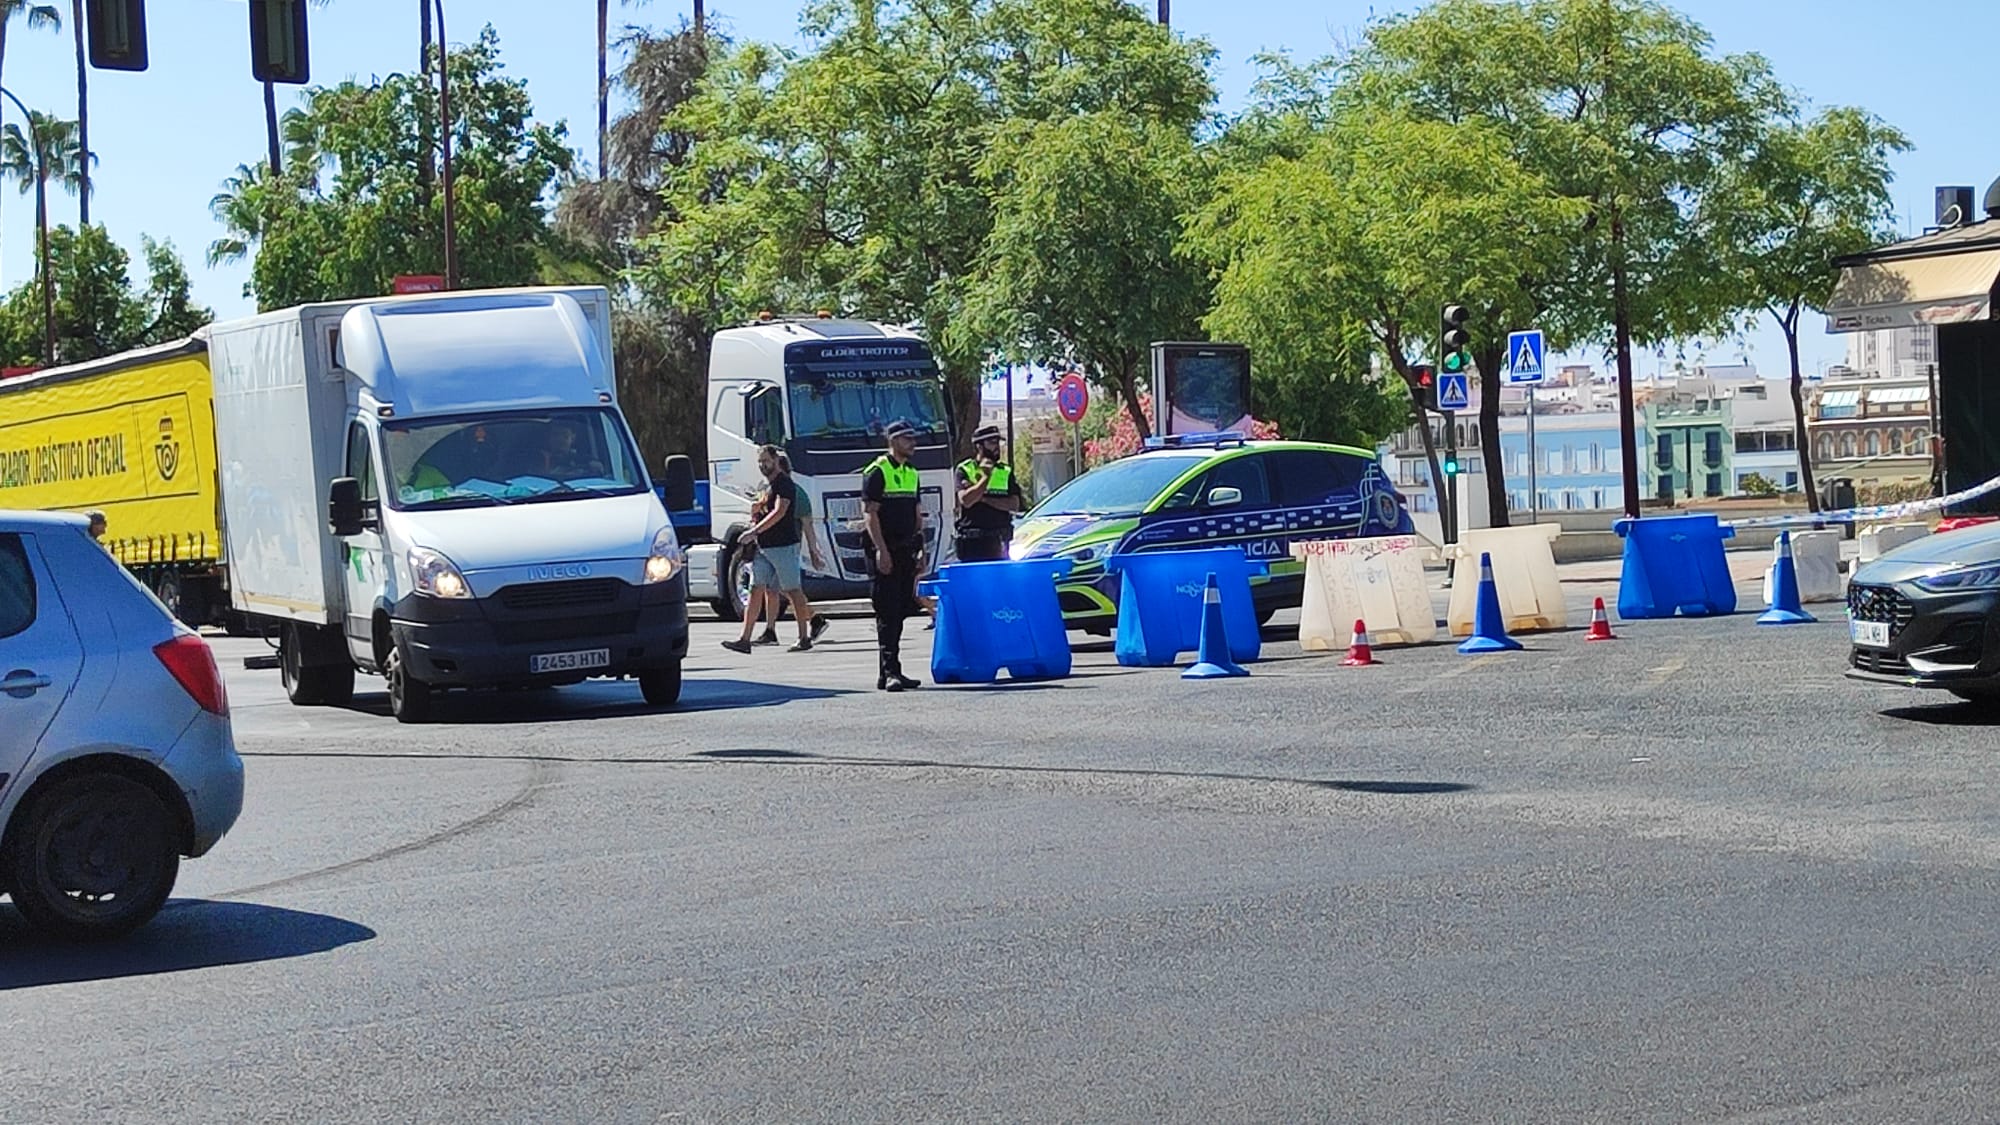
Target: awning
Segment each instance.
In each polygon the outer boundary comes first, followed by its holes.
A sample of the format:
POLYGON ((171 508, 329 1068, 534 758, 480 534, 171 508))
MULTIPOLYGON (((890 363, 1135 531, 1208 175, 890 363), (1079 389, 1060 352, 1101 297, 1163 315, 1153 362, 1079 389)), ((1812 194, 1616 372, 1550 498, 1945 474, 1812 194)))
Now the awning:
POLYGON ((1992 320, 1996 282, 2000 282, 2000 221, 1988 221, 1913 239, 1839 261, 1840 273, 1826 311, 1828 331, 1835 333, 1992 320))

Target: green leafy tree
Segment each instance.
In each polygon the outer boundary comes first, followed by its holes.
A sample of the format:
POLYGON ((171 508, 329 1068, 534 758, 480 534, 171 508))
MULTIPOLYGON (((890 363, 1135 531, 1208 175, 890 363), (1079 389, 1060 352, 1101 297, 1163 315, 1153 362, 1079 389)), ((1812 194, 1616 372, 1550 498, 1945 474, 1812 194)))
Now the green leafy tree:
MULTIPOLYGON (((1744 289, 1720 269, 1693 216, 1716 186, 1725 156, 1749 146, 1766 119, 1785 110, 1784 100, 1759 56, 1716 56, 1707 32, 1684 16, 1651 0, 1443 0, 1373 26, 1348 68, 1342 95, 1445 124, 1488 122, 1506 141, 1503 158, 1542 178, 1553 193, 1579 204, 1558 262, 1525 267, 1513 287, 1531 298, 1523 308, 1488 300, 1468 284, 1456 285, 1479 324, 1474 354, 1487 392, 1481 425, 1494 511, 1504 510, 1496 393, 1506 330, 1532 324, 1548 330, 1552 345, 1604 342, 1616 360, 1623 414, 1631 415, 1632 348, 1700 335, 1729 325, 1747 304, 1744 289)), ((1628 439, 1624 452, 1629 468, 1639 453, 1628 439)))
POLYGON ((994 224, 968 281, 963 315, 953 324, 959 350, 973 350, 989 341, 1000 341, 1009 360, 1061 357, 1117 397, 1142 439, 1150 434, 1150 420, 1140 401, 1152 340, 1191 338, 1207 305, 1207 280, 1199 266, 1175 254, 1181 214, 1200 203, 1208 179, 1186 130, 1153 123, 1128 112, 1114 110, 1016 124, 999 132, 983 169, 995 202, 994 224))
MULTIPOLYGON (((100 225, 76 230, 64 225, 50 232, 50 269, 55 289, 56 361, 60 364, 77 363, 137 347, 181 339, 213 318, 212 311, 193 302, 187 270, 171 245, 142 240, 149 277, 144 287, 135 287, 129 276, 130 257, 100 225)), ((43 347, 43 299, 40 281, 30 281, 11 292, 0 310, 0 348, 8 365, 40 364, 43 347)))
POLYGON ((1890 192, 1890 156, 1910 149, 1906 136, 1859 109, 1838 106, 1804 122, 1787 118, 1771 122, 1755 143, 1729 160, 1702 216, 1702 229, 1721 258, 1725 272, 1746 286, 1753 301, 1776 323, 1786 338, 1801 483, 1811 510, 1818 511, 1819 501, 1812 473, 1798 341, 1802 313, 1825 308, 1836 276, 1835 259, 1894 240, 1894 210, 1890 192))
MULTIPOLYGON (((307 91, 304 107, 286 116, 289 164, 279 175, 241 167, 211 206, 226 232, 209 250, 214 261, 255 253, 248 292, 264 308, 385 293, 398 273, 442 272, 442 194, 425 194, 420 173, 427 150, 421 123, 436 120, 436 91, 420 78, 396 75, 365 85, 351 81, 307 91)), ((550 237, 546 197, 571 164, 563 126, 535 124, 525 82, 503 77, 497 37, 488 27, 475 44, 451 54, 454 178, 460 283, 468 287, 517 285, 540 281, 543 251, 550 237)))
POLYGON ((991 352, 1022 345, 957 330, 999 211, 996 179, 984 172, 989 152, 1020 125, 1112 110, 1192 132, 1212 99, 1205 45, 1176 38, 1122 0, 965 0, 957 3, 885 6, 871 0, 821 0, 806 11, 805 28, 815 47, 796 57, 753 42, 715 61, 699 95, 669 117, 666 128, 696 138, 691 158, 667 176, 666 205, 674 220, 646 246, 651 260, 635 272, 636 280, 664 303, 732 321, 766 307, 830 308, 923 326, 936 348, 960 412, 961 433, 977 409, 977 381, 991 352))
MULTIPOLYGON (((1319 125, 1298 156, 1271 156, 1253 168, 1224 176, 1212 201, 1191 219, 1186 244, 1216 269, 1216 304, 1205 322, 1211 333, 1250 344, 1258 370, 1298 398, 1317 404, 1316 428, 1330 422, 1344 431, 1331 436, 1359 444, 1385 435, 1400 412, 1421 418, 1413 375, 1432 344, 1444 281, 1506 301, 1518 300, 1517 275, 1523 263, 1551 261, 1562 254, 1562 230, 1577 206, 1554 195, 1540 177, 1506 160, 1507 138, 1491 125, 1476 121, 1452 124, 1350 106, 1319 125), (1385 401, 1383 384, 1370 377, 1372 350, 1398 379, 1408 405, 1399 411, 1385 401)), ((1434 480, 1443 480, 1428 426, 1421 426, 1434 480)))

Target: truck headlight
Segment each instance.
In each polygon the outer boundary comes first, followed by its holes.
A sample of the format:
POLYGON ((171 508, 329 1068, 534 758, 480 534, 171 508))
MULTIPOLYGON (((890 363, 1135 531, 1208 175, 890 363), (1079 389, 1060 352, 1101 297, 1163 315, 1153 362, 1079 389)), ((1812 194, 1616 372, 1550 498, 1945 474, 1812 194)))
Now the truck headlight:
POLYGON ((670 525, 661 529, 654 538, 644 569, 644 580, 647 585, 666 581, 672 578, 685 563, 685 557, 678 543, 676 534, 670 525))
POLYGON ((1971 567, 1959 567, 1926 574, 1913 580, 1915 585, 1932 592, 1950 592, 1989 589, 2000 587, 2000 564, 1987 564, 1971 567))
POLYGON ((471 597, 469 585, 454 564, 439 552, 425 548, 411 548, 408 558, 416 593, 447 599, 462 599, 471 597))

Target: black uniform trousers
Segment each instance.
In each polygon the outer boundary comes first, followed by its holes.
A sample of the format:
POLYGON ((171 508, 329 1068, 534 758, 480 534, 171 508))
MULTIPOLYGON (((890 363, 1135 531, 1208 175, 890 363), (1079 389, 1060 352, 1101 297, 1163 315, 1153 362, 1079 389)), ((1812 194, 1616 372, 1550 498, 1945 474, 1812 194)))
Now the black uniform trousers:
POLYGON ((999 532, 974 533, 969 535, 962 531, 955 538, 955 551, 957 559, 962 562, 1001 561, 1007 558, 1008 540, 999 532))
POLYGON ((881 672, 885 675, 901 675, 900 644, 905 619, 923 613, 916 595, 921 538, 889 542, 889 551, 894 568, 890 574, 882 574, 871 551, 869 562, 871 577, 870 598, 875 617, 880 647, 881 672))

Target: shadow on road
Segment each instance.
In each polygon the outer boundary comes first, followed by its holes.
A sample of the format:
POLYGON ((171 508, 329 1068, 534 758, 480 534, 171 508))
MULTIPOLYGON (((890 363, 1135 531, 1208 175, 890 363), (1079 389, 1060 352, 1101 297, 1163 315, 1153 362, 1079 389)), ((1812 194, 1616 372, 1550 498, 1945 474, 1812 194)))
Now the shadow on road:
POLYGON ((172 900, 153 922, 128 937, 107 943, 69 943, 31 933, 11 906, 0 913, 0 991, 51 985, 152 975, 308 956, 373 939, 377 933, 368 927, 336 917, 249 903, 196 900, 172 900))
MULTIPOLYGON (((520 691, 451 692, 439 699, 438 722, 443 724, 492 725, 623 718, 655 714, 719 711, 766 707, 853 694, 851 689, 818 688, 735 679, 691 678, 684 681, 680 701, 672 708, 653 708, 642 701, 636 681, 606 681, 520 691)), ((391 714, 387 692, 357 693, 346 710, 385 718, 391 714)))
POLYGON ((1945 704, 1887 708, 1880 712, 1883 717, 1940 726, 2000 726, 2000 707, 1964 702, 1945 704))
POLYGON ((1421 795, 1458 793, 1472 790, 1473 786, 1463 783, 1408 781, 1349 781, 1312 781, 1305 783, 1327 789, 1351 792, 1384 795, 1421 795))

